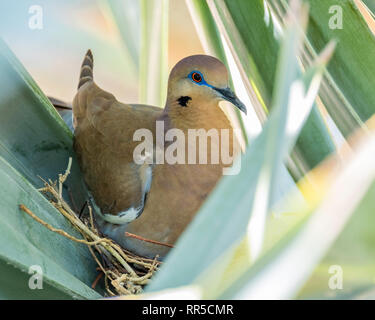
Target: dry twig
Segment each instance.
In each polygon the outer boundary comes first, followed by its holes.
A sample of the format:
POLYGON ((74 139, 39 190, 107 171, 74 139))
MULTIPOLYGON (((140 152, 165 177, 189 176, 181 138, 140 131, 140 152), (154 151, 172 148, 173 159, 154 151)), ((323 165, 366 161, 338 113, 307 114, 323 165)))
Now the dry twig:
MULTIPOLYGON (((157 260, 157 257, 153 260, 138 256, 124 249, 112 240, 104 237, 99 233, 95 226, 94 217, 91 206, 88 205, 89 215, 88 219, 80 219, 78 213, 74 212, 63 198, 62 193, 63 185, 70 173, 72 162, 70 157, 66 172, 58 175, 58 181, 44 180, 44 187, 38 190, 51 197, 50 201, 61 214, 70 221, 74 228, 81 233, 83 239, 79 239, 69 234, 63 230, 55 228, 40 218, 28 208, 24 204, 20 204, 20 209, 46 228, 71 240, 80 243, 86 244, 101 273, 97 276, 92 285, 94 289, 100 279, 104 274, 104 282, 107 293, 111 296, 122 294, 136 294, 142 292, 142 287, 147 284, 149 280, 157 269, 161 262, 157 260), (138 267, 144 268, 145 272, 140 272, 138 267), (99 261, 98 256, 102 256, 102 262, 99 261), (134 269, 136 265, 138 268, 134 269)), ((174 247, 173 246, 137 236, 132 234, 126 234, 143 240, 170 247, 174 247)))

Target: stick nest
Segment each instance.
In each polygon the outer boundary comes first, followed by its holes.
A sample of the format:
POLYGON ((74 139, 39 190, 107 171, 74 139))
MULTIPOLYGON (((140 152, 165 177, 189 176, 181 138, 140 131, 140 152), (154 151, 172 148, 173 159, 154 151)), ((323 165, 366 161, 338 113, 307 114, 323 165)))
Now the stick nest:
MULTIPOLYGON (((70 157, 67 169, 64 174, 58 174, 58 181, 44 180, 44 187, 38 190, 46 195, 51 203, 73 226, 82 235, 82 239, 77 238, 60 229, 55 228, 44 221, 24 205, 20 203, 20 209, 48 229, 76 242, 86 244, 98 266, 99 274, 92 284, 92 288, 95 288, 99 280, 104 276, 104 281, 106 293, 111 296, 137 294, 142 293, 144 285, 147 285, 150 279, 161 264, 157 257, 153 260, 133 254, 122 247, 111 239, 104 237, 102 233, 97 228, 92 210, 89 204, 87 204, 89 214, 81 217, 80 213, 74 211, 63 198, 62 193, 63 184, 69 175, 72 162, 70 157)), ((146 238, 141 240, 147 241, 146 238)), ((133 235, 138 238, 141 237, 133 235)))

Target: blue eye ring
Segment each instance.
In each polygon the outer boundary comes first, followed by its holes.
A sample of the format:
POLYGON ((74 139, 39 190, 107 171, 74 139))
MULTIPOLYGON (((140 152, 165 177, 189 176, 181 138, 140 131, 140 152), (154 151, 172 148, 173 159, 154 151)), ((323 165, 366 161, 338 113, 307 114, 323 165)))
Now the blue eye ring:
POLYGON ((190 72, 188 76, 189 79, 195 83, 199 85, 206 84, 206 83, 203 76, 201 72, 199 71, 193 70, 195 71, 190 72))
POLYGON ((212 86, 206 82, 204 78, 202 73, 200 71, 194 70, 189 73, 188 78, 193 82, 198 85, 204 85, 212 88, 214 86, 212 86))

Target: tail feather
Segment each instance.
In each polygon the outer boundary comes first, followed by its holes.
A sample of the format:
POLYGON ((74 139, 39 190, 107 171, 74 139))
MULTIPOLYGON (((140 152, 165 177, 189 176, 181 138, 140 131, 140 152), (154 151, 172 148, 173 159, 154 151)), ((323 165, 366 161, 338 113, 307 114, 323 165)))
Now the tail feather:
POLYGON ((78 89, 84 84, 87 82, 92 81, 93 81, 93 56, 91 50, 89 49, 86 54, 82 64, 81 69, 78 87, 78 89))

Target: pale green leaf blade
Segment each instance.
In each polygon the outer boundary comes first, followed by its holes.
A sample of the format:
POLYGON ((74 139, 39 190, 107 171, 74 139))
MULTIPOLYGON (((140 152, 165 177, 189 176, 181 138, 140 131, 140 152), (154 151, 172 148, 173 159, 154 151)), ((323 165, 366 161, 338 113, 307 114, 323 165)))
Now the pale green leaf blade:
POLYGON ((323 43, 330 39, 337 39, 337 49, 328 70, 331 75, 345 97, 351 104, 362 121, 367 120, 375 111, 375 94, 373 89, 375 85, 374 72, 375 74, 375 67, 373 56, 375 53, 375 38, 369 29, 361 14, 352 0, 346 1, 333 0, 325 1, 309 0, 310 8, 311 23, 308 32, 308 36, 310 41, 316 50, 320 51, 323 43), (335 5, 341 6, 343 13, 343 25, 342 29, 332 29, 327 21, 327 18, 332 18, 333 14, 329 15, 329 8, 335 5))
POLYGON ((221 61, 225 62, 226 58, 225 59, 224 49, 220 38, 220 34, 210 13, 209 8, 206 1, 192 0, 186 0, 187 5, 200 40, 204 50, 208 54, 213 55, 220 59, 221 61))
POLYGON ((153 1, 141 0, 141 41, 140 64, 140 102, 156 106, 162 107, 167 93, 168 51, 168 14, 169 0, 153 1))
POLYGON ((70 299, 72 297, 58 290, 52 286, 47 283, 43 284, 43 290, 30 290, 28 283, 31 275, 25 272, 23 272, 11 265, 1 260, 0 261, 0 270, 1 274, 7 276, 0 277, 0 300, 35 300, 39 299, 48 300, 56 299, 60 300, 64 299, 70 299))
POLYGON ((293 229, 273 248, 260 259, 223 294, 220 298, 259 299, 287 299, 295 297, 314 269, 327 252, 350 219, 354 211, 363 200, 370 201, 373 206, 373 201, 363 197, 369 192, 375 178, 375 169, 370 158, 375 151, 375 138, 373 134, 361 147, 351 161, 348 162, 332 185, 321 205, 307 221, 293 229))
POLYGON ((375 2, 372 0, 362 0, 363 4, 364 2, 365 4, 375 17, 375 2))
POLYGON ((128 63, 133 63, 133 70, 139 70, 140 38, 141 23, 140 20, 140 8, 139 1, 135 0, 100 0, 99 2, 105 12, 109 15, 116 26, 121 37, 125 49, 128 56, 128 63))
POLYGON ((191 224, 178 241, 177 246, 170 254, 165 264, 147 289, 151 291, 188 284, 195 279, 202 271, 202 266, 208 266, 226 250, 246 233, 249 219, 255 204, 255 193, 265 181, 267 185, 265 190, 270 196, 266 198, 265 209, 269 208, 275 186, 268 182, 277 180, 278 171, 282 168, 283 160, 292 146, 311 108, 319 86, 319 76, 323 71, 322 66, 306 75, 303 86, 299 78, 299 70, 296 58, 300 36, 300 30, 294 26, 286 38, 284 49, 280 58, 279 74, 273 112, 263 131, 252 143, 243 157, 241 163, 241 174, 223 177, 216 188, 204 204, 191 224), (300 101, 301 95, 307 94, 308 99, 300 101), (311 91, 306 89, 310 87, 310 82, 314 83, 311 91), (180 270, 184 270, 184 277, 180 277, 180 270), (268 169, 272 172, 267 177, 268 169), (189 257, 195 257, 194 261, 189 257), (196 264, 197 259, 200 263, 196 264))
POLYGON ((32 183, 35 187, 41 187, 43 183, 39 176, 45 179, 56 179, 58 174, 65 171, 69 157, 73 157, 72 173, 66 183, 67 188, 63 191, 67 202, 71 202, 67 189, 74 193, 74 203, 81 207, 87 196, 86 191, 72 147, 72 133, 43 93, 6 45, 0 39, 0 78, 3 85, 0 89, 0 155, 32 183))
MULTIPOLYGON (((328 112, 342 133, 346 137, 352 133, 356 128, 364 126, 364 122, 370 118, 375 111, 375 95, 372 89, 375 84, 374 76, 375 68, 372 57, 375 52, 375 37, 353 0, 329 0, 325 1, 313 0, 308 0, 310 7, 310 22, 307 36, 306 49, 301 61, 307 66, 309 58, 319 52, 326 42, 332 39, 337 39, 338 46, 322 85, 320 96, 328 112)), ((287 6, 287 0, 269 0, 280 19, 287 6)))
MULTIPOLYGON (((242 65, 249 78, 255 85, 267 107, 269 111, 275 78, 276 63, 279 50, 279 43, 280 31, 278 31, 266 2, 262 0, 249 1, 243 0, 234 1, 222 0, 215 0, 223 22, 238 53, 242 65)), ((289 168, 295 179, 301 178, 303 174, 315 166, 334 151, 335 147, 330 135, 316 106, 315 105, 299 138, 294 151, 291 156, 294 163, 289 162, 289 168)))
POLYGON ((96 266, 86 246, 74 242, 48 230, 19 209, 19 205, 23 204, 40 218, 57 228, 65 230, 76 237, 80 237, 65 218, 34 188, 6 162, 0 157, 0 211, 1 221, 0 227, 0 259, 27 273, 32 265, 36 265, 42 268, 44 281, 63 293, 76 298, 97 298, 101 296, 88 286, 93 282, 96 276, 95 270, 96 266))
MULTIPOLYGON (((307 299, 323 298, 328 299, 374 299, 367 294, 374 290, 375 270, 375 235, 373 231, 374 221, 374 215, 375 183, 373 182, 367 193, 353 214, 348 223, 336 240, 323 259, 316 268, 298 296, 298 298, 307 299), (332 284, 333 290, 328 286, 330 280, 332 284), (341 281, 342 287, 338 287, 341 281), (338 278, 342 275, 342 279, 338 278)), ((362 168, 361 174, 369 174, 362 168)), ((353 194, 358 191, 353 189, 353 194)))
POLYGON ((41 214, 41 218, 51 222, 54 227, 63 229, 70 233, 76 234, 73 229, 35 188, 43 186, 41 178, 56 180, 59 173, 63 173, 67 166, 69 157, 73 157, 73 166, 63 191, 65 199, 71 204, 73 209, 79 210, 87 198, 87 192, 72 147, 72 134, 59 115, 29 75, 3 41, 0 41, 0 76, 2 84, 0 91, 0 133, 1 183, 0 212, 2 220, 1 258, 27 272, 33 256, 35 262, 46 268, 46 278, 50 284, 72 296, 87 297, 98 297, 96 293, 88 287, 96 277, 95 264, 87 248, 76 244, 49 231, 34 221, 27 220, 18 209, 21 200, 35 209, 35 214, 41 214), (61 252, 57 249, 61 245, 61 252))

